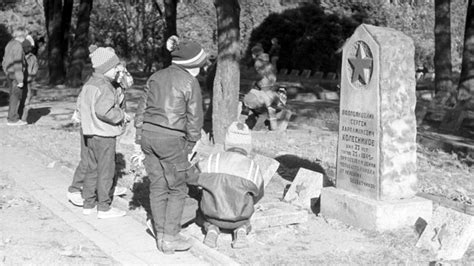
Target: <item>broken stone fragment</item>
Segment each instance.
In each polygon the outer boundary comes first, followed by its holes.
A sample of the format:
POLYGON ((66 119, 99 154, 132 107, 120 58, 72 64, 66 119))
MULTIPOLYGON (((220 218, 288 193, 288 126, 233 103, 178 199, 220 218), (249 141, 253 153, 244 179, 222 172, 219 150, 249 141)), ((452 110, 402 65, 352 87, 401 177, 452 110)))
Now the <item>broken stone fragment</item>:
POLYGON ((279 162, 272 158, 268 157, 258 154, 256 154, 253 159, 254 159, 255 163, 259 166, 261 172, 264 180, 264 187, 266 187, 271 180, 275 174, 280 164, 279 162))
POLYGON ((272 227, 303 223, 308 220, 308 212, 300 209, 287 203, 283 202, 269 202, 265 203, 260 203, 255 206, 255 211, 250 220, 253 229, 256 230, 272 227))
POLYGON ((322 186, 323 188, 323 174, 309 170, 304 168, 300 168, 297 174, 283 200, 294 205, 299 206, 303 208, 311 210, 311 200, 315 199, 320 197, 322 186))
POLYGON ((469 215, 447 208, 440 206, 435 211, 432 219, 425 228, 416 245, 416 247, 430 250, 435 253, 438 260, 456 260, 461 259, 469 246, 474 236, 474 216, 469 215))

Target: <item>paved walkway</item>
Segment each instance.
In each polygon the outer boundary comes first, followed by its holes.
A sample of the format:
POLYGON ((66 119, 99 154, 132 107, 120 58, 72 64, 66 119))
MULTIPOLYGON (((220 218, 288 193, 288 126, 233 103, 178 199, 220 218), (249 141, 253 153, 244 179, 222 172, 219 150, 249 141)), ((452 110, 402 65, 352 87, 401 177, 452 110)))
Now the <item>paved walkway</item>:
POLYGON ((203 258, 199 258, 188 252, 176 253, 172 255, 164 255, 156 249, 154 239, 147 233, 144 225, 130 216, 113 219, 97 219, 96 215, 86 216, 82 214, 82 208, 75 207, 66 200, 65 194, 67 190, 69 178, 64 175, 69 175, 67 169, 46 168, 41 159, 44 155, 32 152, 21 151, 14 147, 2 147, 0 158, 2 171, 8 172, 8 176, 27 191, 42 204, 48 208, 56 215, 63 219, 66 223, 83 234, 92 241, 107 254, 117 261, 125 265, 136 264, 182 264, 205 265, 210 264, 203 258))
MULTIPOLYGON (((142 217, 136 212, 121 218, 98 220, 96 215, 86 216, 82 214, 82 208, 75 207, 67 201, 66 196, 67 188, 71 179, 73 169, 58 165, 48 169, 48 162, 55 161, 45 155, 25 147, 7 146, 3 145, 0 149, 0 169, 8 174, 8 177, 12 179, 32 196, 72 227, 83 234, 92 241, 107 254, 120 263, 126 265, 150 265, 154 264, 167 265, 171 264, 188 265, 233 265, 238 264, 228 257, 204 245, 199 241, 193 238, 188 238, 193 244, 193 248, 188 252, 182 252, 171 255, 165 255, 157 250, 154 240, 146 231, 146 226, 142 217)), ((36 125, 56 125, 68 122, 74 109, 74 99, 58 102, 42 102, 33 104, 34 112, 38 112, 34 121, 36 125)), ((7 143, 14 143, 13 136, 9 132, 11 128, 5 125, 8 106, 0 106, 0 138, 7 143)), ((128 208, 128 201, 117 196, 114 200, 114 206, 124 209, 128 208)), ((184 232, 185 237, 190 237, 184 232)))

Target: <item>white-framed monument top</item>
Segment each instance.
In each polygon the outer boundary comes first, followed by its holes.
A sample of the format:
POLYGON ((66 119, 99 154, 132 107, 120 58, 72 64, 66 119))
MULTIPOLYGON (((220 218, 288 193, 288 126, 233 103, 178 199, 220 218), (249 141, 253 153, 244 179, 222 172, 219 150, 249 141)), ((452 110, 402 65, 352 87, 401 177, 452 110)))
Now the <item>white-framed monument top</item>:
POLYGON ((416 129, 415 106, 416 102, 415 83, 414 45, 411 38, 400 32, 393 29, 362 24, 346 42, 343 48, 341 76, 340 111, 337 164, 336 187, 370 198, 378 200, 385 200, 409 198, 415 196, 417 183, 416 170, 416 129))

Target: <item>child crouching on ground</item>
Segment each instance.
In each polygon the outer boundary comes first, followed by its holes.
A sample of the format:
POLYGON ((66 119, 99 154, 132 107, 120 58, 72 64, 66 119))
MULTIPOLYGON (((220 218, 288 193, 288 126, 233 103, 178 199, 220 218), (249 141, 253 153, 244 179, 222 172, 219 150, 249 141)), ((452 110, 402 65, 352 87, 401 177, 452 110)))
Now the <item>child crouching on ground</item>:
POLYGON ((124 96, 123 91, 116 89, 112 84, 120 74, 120 61, 114 50, 109 47, 100 47, 90 46, 90 55, 94 72, 82 89, 78 99, 79 115, 81 119, 81 127, 84 138, 86 151, 84 160, 87 168, 83 186, 83 196, 84 200, 83 209, 83 214, 88 215, 94 213, 97 206, 98 218, 111 218, 124 216, 127 212, 111 207, 112 197, 113 191, 111 190, 115 173, 115 165, 116 137, 122 133, 122 128, 130 119, 122 107, 124 104, 124 96))
POLYGON ((204 242, 207 246, 214 248, 217 246, 217 239, 221 229, 228 229, 233 230, 234 239, 232 243, 232 248, 244 248, 248 246, 247 240, 246 236, 250 230, 250 218, 254 212, 254 205, 263 195, 263 178, 258 166, 249 156, 252 148, 250 130, 246 124, 239 122, 234 122, 230 126, 227 132, 224 145, 225 151, 216 154, 212 154, 209 158, 200 163, 202 172, 197 181, 198 186, 202 187, 202 196, 200 202, 200 210, 203 216, 206 235, 204 242))

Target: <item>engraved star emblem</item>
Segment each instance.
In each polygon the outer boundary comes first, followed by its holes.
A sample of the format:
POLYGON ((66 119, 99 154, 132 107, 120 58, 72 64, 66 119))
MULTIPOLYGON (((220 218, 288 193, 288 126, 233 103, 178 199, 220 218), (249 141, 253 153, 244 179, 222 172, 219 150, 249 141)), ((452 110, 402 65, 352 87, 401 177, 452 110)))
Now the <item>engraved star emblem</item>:
POLYGON ((356 56, 355 58, 349 58, 348 60, 353 69, 352 77, 351 82, 354 82, 358 80, 363 84, 365 85, 368 83, 369 79, 370 71, 372 67, 372 58, 368 57, 365 53, 364 49, 362 49, 361 44, 359 44, 357 49, 356 56))

